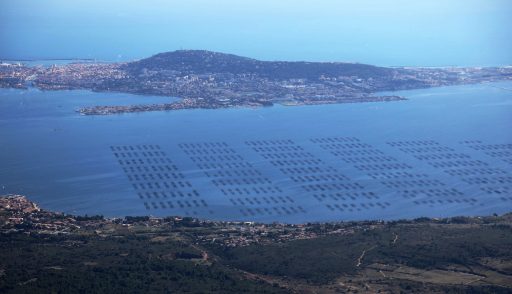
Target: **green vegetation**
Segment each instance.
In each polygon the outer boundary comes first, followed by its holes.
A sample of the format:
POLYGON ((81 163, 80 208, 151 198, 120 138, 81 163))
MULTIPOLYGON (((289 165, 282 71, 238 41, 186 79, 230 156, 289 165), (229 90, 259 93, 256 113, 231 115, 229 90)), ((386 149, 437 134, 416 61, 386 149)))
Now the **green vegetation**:
MULTIPOLYGON (((215 248, 214 252, 223 257, 228 264, 252 272, 268 275, 287 276, 304 280, 309 283, 320 284, 325 284, 342 275, 355 275, 358 269, 376 263, 405 265, 411 267, 427 270, 457 265, 466 268, 469 273, 477 270, 472 268, 484 267, 478 259, 486 257, 503 260, 512 258, 512 230, 510 226, 472 226, 464 227, 453 225, 414 224, 412 225, 390 225, 380 229, 357 232, 350 236, 330 236, 314 239, 293 241, 283 244, 259 245, 231 248, 215 248), (366 251, 359 267, 357 266, 358 260, 364 250, 366 251), (398 236, 397 241, 393 244, 394 236, 398 236)), ((509 267, 500 271, 512 277, 512 262, 509 267)))
POLYGON ((128 217, 124 219, 106 219, 100 216, 78 217, 41 210, 23 196, 0 198, 0 293, 287 293, 510 293, 512 289, 512 214, 480 218, 472 217, 459 217, 437 220, 425 218, 384 222, 319 223, 299 225, 238 223, 203 221, 191 218, 169 217, 163 218, 141 217, 128 217))
POLYGON ((230 54, 200 50, 180 50, 176 51, 161 53, 148 58, 126 64, 126 68, 134 75, 149 70, 155 71, 170 70, 178 71, 189 74, 236 74, 257 75, 271 79, 307 79, 318 80, 322 75, 333 76, 357 76, 361 78, 390 78, 395 71, 393 69, 363 64, 349 63, 321 62, 308 62, 266 61, 262 61, 230 54))
POLYGON ((0 293, 168 293, 187 292, 202 293, 206 292, 237 293, 251 292, 274 293, 282 292, 282 290, 263 283, 243 279, 236 273, 219 264, 202 261, 200 251, 191 247, 190 244, 169 240, 158 242, 151 241, 150 237, 131 234, 103 238, 92 236, 59 236, 35 237, 16 234, 0 237, 0 267, 5 271, 0 280, 0 293))

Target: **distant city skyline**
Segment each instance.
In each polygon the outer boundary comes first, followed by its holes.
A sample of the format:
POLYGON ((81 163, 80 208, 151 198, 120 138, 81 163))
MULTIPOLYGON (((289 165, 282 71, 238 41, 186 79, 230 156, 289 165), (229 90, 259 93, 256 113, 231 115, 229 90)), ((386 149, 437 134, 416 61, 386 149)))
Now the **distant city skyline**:
POLYGON ((92 58, 108 60, 129 60, 142 58, 161 52, 183 49, 202 49, 230 53, 265 60, 345 61, 388 66, 398 65, 411 66, 483 66, 512 64, 512 2, 500 0, 440 1, 362 1, 236 1, 228 0, 212 2, 204 0, 180 1, 63 1, 8 0, 0 2, 0 58, 92 58))

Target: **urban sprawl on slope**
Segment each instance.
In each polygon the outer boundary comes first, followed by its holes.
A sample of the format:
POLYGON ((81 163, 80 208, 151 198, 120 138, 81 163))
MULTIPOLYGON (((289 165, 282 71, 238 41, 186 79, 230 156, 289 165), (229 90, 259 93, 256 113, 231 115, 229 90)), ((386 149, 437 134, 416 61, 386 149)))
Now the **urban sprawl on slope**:
POLYGON ((174 103, 84 107, 77 111, 85 115, 110 114, 133 112, 202 108, 210 109, 236 107, 249 107, 270 106, 274 104, 291 105, 306 105, 404 100, 404 97, 393 95, 376 95, 377 92, 507 80, 512 79, 512 67, 491 67, 413 68, 409 67, 389 68, 349 63, 260 61, 228 54, 196 50, 182 50, 158 54, 149 58, 127 63, 73 63, 64 65, 47 67, 39 66, 32 67, 13 63, 1 63, 0 68, 0 87, 25 88, 32 85, 44 90, 83 89, 105 92, 112 91, 145 95, 156 95, 183 98, 174 103))

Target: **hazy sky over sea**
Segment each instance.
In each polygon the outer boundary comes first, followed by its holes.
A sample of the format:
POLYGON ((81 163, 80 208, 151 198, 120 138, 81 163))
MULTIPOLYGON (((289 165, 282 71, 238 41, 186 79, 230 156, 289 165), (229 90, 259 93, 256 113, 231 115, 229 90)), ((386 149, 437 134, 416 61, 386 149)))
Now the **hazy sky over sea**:
POLYGON ((181 49, 204 49, 232 53, 265 60, 353 61, 382 65, 418 65, 431 66, 454 65, 497 65, 512 64, 512 0, 435 0, 421 1, 399 0, 358 0, 351 1, 329 0, 302 1, 298 0, 225 0, 221 1, 201 0, 165 1, 148 0, 144 1, 121 0, 117 1, 95 0, 0 0, 0 58, 94 58, 112 60, 124 60, 144 57, 160 52, 181 49))

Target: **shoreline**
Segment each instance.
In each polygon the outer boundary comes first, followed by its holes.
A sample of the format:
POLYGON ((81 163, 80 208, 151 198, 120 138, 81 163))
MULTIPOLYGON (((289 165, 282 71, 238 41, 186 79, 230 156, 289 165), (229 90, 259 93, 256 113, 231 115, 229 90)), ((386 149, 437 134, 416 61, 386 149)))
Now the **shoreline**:
POLYGON ((354 293, 354 288, 360 293, 409 293, 413 290, 419 293, 508 293, 512 287, 512 266, 511 245, 512 213, 483 217, 458 217, 439 219, 422 218, 389 222, 369 221, 334 223, 311 223, 296 225, 243 222, 232 223, 199 220, 185 217, 128 217, 116 219, 106 219, 101 216, 74 216, 45 211, 22 196, 0 199, 0 244, 6 250, 0 251, 0 257, 4 261, 0 267, 0 289, 23 290, 30 293, 57 292, 65 287, 70 293, 81 292, 85 289, 96 289, 100 292, 130 293, 136 288, 145 293, 155 292, 144 286, 159 283, 158 289, 175 289, 174 292, 211 293, 221 289, 227 293, 354 293))
POLYGON ((95 63, 74 63, 46 68, 4 64, 0 68, 0 87, 24 88, 29 82, 41 90, 56 90, 87 89, 98 92, 117 92, 147 95, 181 97, 182 101, 172 104, 134 105, 124 106, 103 106, 83 107, 77 111, 85 115, 101 115, 122 113, 201 108, 210 109, 237 107, 271 106, 283 102, 284 105, 307 105, 405 100, 402 96, 377 96, 380 92, 407 90, 456 85, 512 80, 512 67, 424 68, 399 68, 381 67, 365 64, 321 62, 311 63, 284 61, 261 61, 223 53, 200 50, 181 50, 172 52, 166 52, 133 62, 95 63))
POLYGON ((154 215, 142 215, 111 217, 100 215, 82 215, 49 210, 40 207, 37 203, 30 200, 25 195, 13 194, 0 195, 0 211, 6 208, 6 204, 15 207, 11 203, 18 203, 17 210, 30 212, 35 211, 48 213, 65 217, 78 218, 86 218, 100 219, 113 222, 121 220, 140 219, 163 220, 171 218, 178 219, 188 219, 198 223, 214 223, 224 225, 248 225, 275 226, 302 227, 312 225, 326 225, 331 224, 336 225, 342 225, 365 224, 371 223, 378 224, 401 223, 430 222, 445 223, 450 221, 448 220, 463 218, 476 220, 480 220, 488 218, 504 217, 512 214, 512 210, 501 214, 465 215, 456 215, 448 217, 434 217, 420 216, 412 218, 380 219, 346 220, 318 221, 305 221, 300 223, 282 222, 278 221, 268 222, 263 222, 247 220, 243 221, 229 220, 219 220, 179 215, 153 216, 154 215))
POLYGON ((219 104, 205 104, 200 102, 195 99, 181 99, 180 101, 172 103, 156 104, 119 105, 111 106, 96 106, 79 108, 75 111, 83 115, 109 115, 129 113, 134 113, 160 111, 169 111, 191 109, 219 109, 242 108, 248 108, 271 107, 277 104, 284 106, 298 106, 321 105, 336 104, 359 103, 386 102, 403 101, 408 99, 404 97, 395 95, 388 95, 386 96, 371 96, 359 98, 346 99, 322 101, 294 101, 270 103, 266 101, 263 102, 255 101, 249 104, 246 103, 242 104, 227 105, 219 104))

